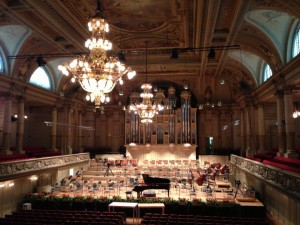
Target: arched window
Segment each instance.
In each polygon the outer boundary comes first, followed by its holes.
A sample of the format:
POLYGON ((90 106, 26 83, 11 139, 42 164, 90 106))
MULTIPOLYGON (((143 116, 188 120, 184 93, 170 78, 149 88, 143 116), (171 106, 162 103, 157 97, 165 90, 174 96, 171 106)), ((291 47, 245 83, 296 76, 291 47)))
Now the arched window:
POLYGON ((272 71, 269 65, 267 64, 265 64, 263 72, 263 82, 269 79, 272 75, 272 71))
POLYGON ((1 54, 0 55, 0 72, 4 72, 4 65, 3 60, 1 54))
POLYGON ((299 23, 296 29, 295 35, 294 36, 292 48, 293 48, 292 51, 292 58, 296 57, 300 52, 300 23, 299 23))
POLYGON ((29 82, 33 84, 50 90, 51 89, 51 85, 49 76, 46 72, 42 67, 38 67, 31 76, 29 82))

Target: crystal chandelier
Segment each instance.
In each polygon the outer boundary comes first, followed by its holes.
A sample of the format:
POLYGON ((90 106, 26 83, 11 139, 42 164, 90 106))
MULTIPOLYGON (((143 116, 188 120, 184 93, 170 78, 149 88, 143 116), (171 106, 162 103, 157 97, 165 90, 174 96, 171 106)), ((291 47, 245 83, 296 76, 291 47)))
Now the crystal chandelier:
POLYGON ((112 49, 112 43, 105 37, 109 30, 109 25, 104 18, 103 13, 103 8, 101 4, 98 0, 97 5, 97 10, 96 15, 89 20, 88 25, 88 29, 91 33, 91 37, 85 41, 85 47, 89 49, 90 53, 86 55, 80 55, 72 61, 63 65, 59 65, 58 68, 65 76, 72 75, 72 81, 78 80, 82 88, 88 93, 86 99, 95 102, 95 107, 100 109, 100 105, 108 100, 107 94, 112 91, 117 83, 121 85, 124 83, 122 78, 126 73, 129 80, 137 74, 129 67, 126 68, 125 64, 120 61, 118 57, 110 56, 106 53, 112 49))
POLYGON ((141 122, 146 124, 151 123, 153 122, 153 118, 158 112, 159 111, 163 109, 160 105, 153 102, 152 101, 153 96, 152 91, 152 86, 151 84, 147 82, 147 41, 146 44, 146 82, 142 84, 141 88, 143 91, 140 95, 141 99, 142 97, 142 102, 138 104, 131 104, 130 107, 130 111, 133 111, 137 113, 141 119, 141 122))

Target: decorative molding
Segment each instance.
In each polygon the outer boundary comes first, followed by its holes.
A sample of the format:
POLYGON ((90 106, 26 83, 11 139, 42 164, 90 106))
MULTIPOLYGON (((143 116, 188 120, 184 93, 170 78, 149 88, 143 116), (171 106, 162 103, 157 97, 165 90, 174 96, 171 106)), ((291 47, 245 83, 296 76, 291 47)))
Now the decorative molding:
POLYGON ((10 178, 11 177, 23 175, 26 173, 40 173, 41 170, 49 169, 53 169, 64 166, 67 166, 80 163, 87 162, 91 159, 89 153, 80 153, 78 154, 66 155, 51 157, 49 157, 34 159, 17 161, 1 163, 0 166, 0 180, 5 180, 10 178))
POLYGON ((235 155, 231 155, 230 160, 231 164, 255 176, 263 181, 276 187, 282 192, 286 192, 296 198, 300 200, 300 175, 294 174, 294 173, 277 168, 267 165, 235 155))

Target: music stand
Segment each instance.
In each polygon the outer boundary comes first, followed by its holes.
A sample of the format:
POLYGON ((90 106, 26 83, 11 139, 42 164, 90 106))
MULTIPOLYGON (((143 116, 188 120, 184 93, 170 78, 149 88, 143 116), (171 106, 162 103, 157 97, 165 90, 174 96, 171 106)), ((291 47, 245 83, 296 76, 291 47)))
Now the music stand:
POLYGON ((104 177, 107 176, 109 176, 109 171, 114 177, 114 174, 110 168, 110 165, 107 161, 106 167, 107 165, 106 173, 105 171, 104 177))

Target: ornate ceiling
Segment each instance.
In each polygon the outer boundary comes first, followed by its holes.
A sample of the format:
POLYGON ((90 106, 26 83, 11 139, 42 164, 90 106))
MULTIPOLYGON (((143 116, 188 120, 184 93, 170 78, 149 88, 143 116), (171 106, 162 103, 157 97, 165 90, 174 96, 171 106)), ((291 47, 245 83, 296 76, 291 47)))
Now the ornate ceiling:
MULTIPOLYGON (((287 34, 299 18, 300 4, 298 0, 225 0, 106 0, 102 0, 110 27, 109 38, 112 42, 114 52, 124 51, 127 63, 137 71, 138 75, 131 81, 126 80, 123 88, 124 96, 115 98, 125 103, 130 92, 137 89, 145 79, 145 42, 148 41, 148 81, 156 84, 170 82, 182 87, 186 83, 200 104, 208 89, 212 91, 214 98, 230 103, 235 102, 237 98, 242 92, 240 82, 244 82, 252 91, 261 83, 260 66, 264 63, 268 63, 275 74, 286 63, 287 59, 285 48, 289 38, 287 34), (208 59, 208 46, 234 46, 239 45, 239 49, 216 49, 215 59, 208 59), (173 49, 178 49, 178 58, 173 60, 170 56, 173 49), (220 85, 220 79, 225 79, 225 85, 220 85)), ((9 56, 24 56, 17 59, 7 58, 6 64, 9 76, 26 81, 37 66, 29 55, 42 55, 54 78, 53 83, 55 92, 67 95, 80 95, 80 89, 70 82, 69 78, 62 77, 56 66, 71 59, 60 55, 85 51, 84 42, 88 35, 86 24, 88 17, 95 15, 97 0, 1 0, 0 5, 0 37, 1 45, 5 46, 4 53, 9 56)))

